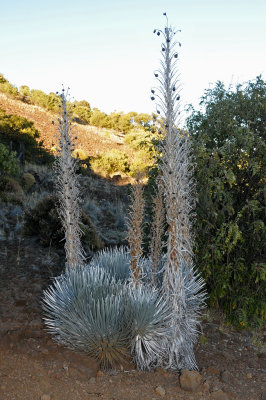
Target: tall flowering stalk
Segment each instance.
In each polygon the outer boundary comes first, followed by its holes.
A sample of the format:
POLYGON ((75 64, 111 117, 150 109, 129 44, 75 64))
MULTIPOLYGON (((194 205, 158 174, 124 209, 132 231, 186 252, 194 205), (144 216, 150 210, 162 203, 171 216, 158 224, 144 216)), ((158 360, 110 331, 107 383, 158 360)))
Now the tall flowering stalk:
POLYGON ((131 201, 131 205, 129 210, 128 221, 128 240, 130 252, 130 264, 131 278, 136 284, 141 276, 142 271, 141 264, 141 259, 143 251, 142 248, 142 238, 143 234, 142 229, 145 205, 143 195, 143 185, 140 181, 140 177, 137 177, 136 183, 132 186, 131 201))
POLYGON ((65 235, 66 269, 83 265, 85 261, 85 257, 81 242, 80 216, 81 214, 79 192, 79 186, 76 173, 77 163, 76 159, 71 156, 74 149, 74 138, 71 129, 71 114, 67 105, 67 99, 68 93, 63 90, 60 96, 61 100, 61 111, 58 120, 58 132, 57 137, 59 154, 54 165, 57 193, 59 200, 58 212, 64 229, 65 235))
POLYGON ((189 293, 185 287, 184 274, 190 270, 193 277, 193 258, 192 211, 194 207, 194 184, 192 176, 193 168, 191 157, 189 138, 187 133, 177 128, 180 112, 180 97, 179 93, 180 87, 177 71, 178 54, 175 49, 177 45, 181 46, 180 42, 175 41, 176 31, 167 24, 164 30, 153 30, 156 35, 164 37, 161 47, 161 56, 160 69, 154 73, 160 85, 156 90, 152 89, 151 99, 156 100, 158 111, 164 122, 163 126, 164 140, 161 144, 162 157, 160 167, 160 171, 163 188, 166 211, 166 217, 168 228, 167 251, 164 267, 163 289, 172 305, 172 315, 170 339, 166 343, 168 350, 166 367, 176 369, 185 368, 196 368, 193 350, 193 344, 196 339, 196 315, 188 316, 187 293, 189 293))
POLYGON ((156 280, 160 265, 161 261, 162 253, 162 249, 164 245, 163 241, 163 237, 165 225, 165 213, 163 201, 163 190, 162 185, 159 178, 157 179, 158 187, 158 191, 156 195, 153 200, 154 204, 154 212, 153 223, 151 227, 151 232, 150 253, 152 265, 152 270, 153 282, 156 286, 156 280))

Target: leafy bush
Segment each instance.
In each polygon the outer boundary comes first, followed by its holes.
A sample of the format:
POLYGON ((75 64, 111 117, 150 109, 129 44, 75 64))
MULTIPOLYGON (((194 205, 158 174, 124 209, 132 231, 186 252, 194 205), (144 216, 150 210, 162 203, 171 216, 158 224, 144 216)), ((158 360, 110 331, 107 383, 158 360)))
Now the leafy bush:
POLYGON ((22 85, 21 87, 20 85, 19 92, 24 96, 28 96, 29 98, 30 94, 30 90, 28 86, 24 85, 22 85))
POLYGON ((36 89, 32 89, 30 92, 30 98, 33 103, 41 107, 46 108, 47 106, 47 96, 43 91, 36 89))
POLYGON ((22 188, 17 180, 9 176, 5 176, 7 177, 3 177, 0 181, 0 200, 6 203, 12 203, 16 204, 23 205, 23 204, 25 200, 25 194, 22 188))
POLYGON ((154 164, 156 159, 158 159, 159 152, 156 148, 155 143, 160 137, 158 133, 153 133, 145 131, 145 129, 135 129, 130 132, 126 134, 124 141, 134 152, 134 157, 131 163, 130 168, 130 174, 135 177, 138 172, 140 172, 147 176, 149 170, 154 164))
POLYGON ((4 144, 0 143, 0 177, 3 175, 14 176, 18 175, 19 172, 19 168, 18 163, 16 158, 16 154, 17 153, 13 152, 10 153, 8 148, 4 144))
POLYGON ((95 109, 94 107, 93 112, 90 118, 90 125, 92 125, 97 127, 110 128, 110 122, 107 114, 103 112, 102 112, 96 108, 95 109))
POLYGON ((140 173, 146 176, 148 172, 149 168, 151 168, 152 167, 154 163, 154 159, 151 155, 149 151, 143 149, 136 152, 132 161, 130 165, 130 175, 135 177, 140 173))
POLYGON ((3 75, 0 74, 0 92, 2 92, 6 94, 11 95, 13 97, 19 96, 18 95, 18 89, 14 86, 7 80, 5 79, 3 75))
POLYGON ((89 157, 88 156, 84 150, 76 148, 73 152, 72 155, 73 157, 78 159, 81 160, 85 160, 89 157))
POLYGON ((58 112, 60 104, 60 97, 56 94, 52 92, 47 95, 47 94, 40 90, 36 89, 32 89, 30 92, 30 100, 32 103, 48 110, 58 112))
POLYGON ((218 305, 223 308, 229 321, 244 326, 261 324, 265 316, 265 304, 263 300, 265 283, 265 264, 263 260, 263 243, 265 235, 264 210, 264 199, 265 159, 266 83, 258 76, 255 81, 226 90, 222 83, 218 82, 214 88, 206 91, 201 101, 202 111, 193 110, 187 124, 194 141, 194 150, 197 164, 196 173, 198 197, 197 206, 197 229, 196 246, 197 262, 207 282, 211 305, 218 305))
POLYGON ((27 172, 22 175, 22 183, 23 187, 26 192, 33 186, 36 181, 34 176, 31 173, 27 172))
POLYGON ((34 128, 34 123, 30 121, 23 117, 10 114, 11 115, 6 114, 4 110, 0 108, 0 142, 1 142, 9 146, 12 141, 12 147, 19 155, 21 146, 22 144, 25 148, 25 159, 28 161, 34 161, 40 163, 47 163, 52 162, 53 158, 48 151, 43 148, 42 144, 36 140, 40 137, 38 130, 34 128))
POLYGON ((92 115, 92 113, 90 105, 87 101, 84 100, 79 102, 74 102, 73 114, 73 118, 78 120, 78 122, 83 122, 88 124, 90 123, 90 119, 92 115))
POLYGON ((90 164, 93 171, 102 175, 107 176, 114 173, 119 172, 125 173, 129 171, 128 156, 124 153, 115 149, 113 149, 105 153, 103 153, 96 157, 91 160, 90 164))

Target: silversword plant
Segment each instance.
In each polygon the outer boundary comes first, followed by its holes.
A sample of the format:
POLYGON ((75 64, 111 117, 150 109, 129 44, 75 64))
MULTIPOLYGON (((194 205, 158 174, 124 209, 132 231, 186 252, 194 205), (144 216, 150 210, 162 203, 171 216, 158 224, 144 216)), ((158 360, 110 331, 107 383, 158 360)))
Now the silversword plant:
POLYGON ((131 356, 138 368, 147 369, 158 366, 175 369, 196 368, 193 346, 197 338, 197 328, 200 312, 204 302, 205 294, 202 290, 204 283, 193 267, 192 213, 194 202, 192 172, 188 135, 176 128, 179 105, 178 81, 175 75, 175 63, 177 56, 173 39, 175 31, 167 25, 164 31, 155 30, 156 34, 163 37, 161 69, 155 73, 160 83, 157 94, 153 89, 152 98, 157 98, 164 122, 164 141, 161 146, 162 159, 160 164, 161 192, 156 202, 155 214, 150 257, 144 258, 142 252, 142 230, 144 215, 143 187, 139 181, 132 189, 132 205, 129 211, 129 249, 123 247, 104 250, 95 255, 89 264, 84 264, 84 255, 80 240, 79 217, 79 199, 75 160, 72 156, 73 142, 71 131, 71 120, 64 92, 61 96, 62 102, 62 110, 59 120, 59 147, 60 155, 56 161, 57 187, 60 204, 60 214, 65 232, 67 265, 64 273, 55 279, 53 284, 44 293, 43 304, 46 326, 57 342, 73 349, 83 351, 96 358, 104 368, 114 368, 131 356), (165 206, 168 231, 166 255, 162 253, 163 213, 162 202, 165 206))
POLYGON ((193 167, 191 156, 189 138, 188 133, 177 128, 180 121, 180 84, 177 69, 178 53, 175 48, 181 46, 180 42, 175 41, 176 30, 168 25, 168 20, 166 14, 167 24, 164 30, 154 30, 155 35, 163 37, 163 42, 161 46, 161 56, 160 69, 154 73, 159 83, 158 89, 152 89, 151 99, 157 102, 157 112, 162 116, 164 139, 160 147, 162 154, 160 165, 160 172, 163 188, 164 201, 166 209, 166 219, 168 227, 167 252, 164 263, 163 284, 164 291, 172 305, 171 333, 170 340, 166 339, 167 355, 166 367, 176 369, 187 368, 192 369, 196 368, 196 364, 193 351, 193 346, 197 336, 198 312, 203 303, 204 296, 195 296, 202 287, 203 281, 193 281, 197 285, 191 287, 191 294, 199 300, 193 313, 193 307, 188 310, 188 297, 190 292, 185 285, 187 274, 194 276, 193 261, 193 238, 192 231, 193 211, 195 200, 194 194, 193 167))
POLYGON ((77 161, 72 155, 74 148, 74 136, 71 130, 71 112, 69 111, 67 101, 68 93, 63 89, 60 95, 61 101, 61 111, 58 120, 58 132, 57 136, 59 153, 54 166, 57 194, 59 202, 58 212, 64 229, 65 235, 66 268, 74 268, 83 265, 85 261, 84 253, 81 242, 80 216, 81 214, 80 208, 79 187, 76 173, 77 161))

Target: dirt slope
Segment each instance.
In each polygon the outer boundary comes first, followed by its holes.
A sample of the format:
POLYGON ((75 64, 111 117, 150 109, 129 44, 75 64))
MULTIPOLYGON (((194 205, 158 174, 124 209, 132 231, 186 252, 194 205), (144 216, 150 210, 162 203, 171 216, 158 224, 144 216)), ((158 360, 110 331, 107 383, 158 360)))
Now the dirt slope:
MULTIPOLYGON (((33 122, 35 127, 40 132, 40 140, 43 141, 45 147, 50 150, 52 146, 56 144, 57 120, 58 116, 37 106, 31 105, 8 97, 4 94, 0 92, 0 108, 6 111, 7 114, 12 114, 22 116, 33 122)), ((105 152, 113 148, 128 152, 127 148, 123 143, 123 136, 118 134, 114 131, 73 123, 73 131, 77 137, 77 147, 85 151, 90 156, 94 156, 102 152, 105 152)))

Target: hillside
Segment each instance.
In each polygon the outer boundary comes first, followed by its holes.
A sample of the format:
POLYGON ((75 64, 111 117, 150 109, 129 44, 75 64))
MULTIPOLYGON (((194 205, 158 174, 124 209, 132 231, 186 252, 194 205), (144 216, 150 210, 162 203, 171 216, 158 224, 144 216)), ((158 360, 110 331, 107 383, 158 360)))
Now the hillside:
MULTIPOLYGON (((34 122, 35 128, 40 132, 40 141, 43 141, 44 147, 49 150, 56 144, 57 120, 57 115, 38 106, 30 105, 19 100, 13 99, 0 92, 0 107, 8 114, 12 114, 22 116, 34 122)), ((127 153, 131 153, 127 146, 123 142, 123 135, 119 134, 115 131, 105 129, 86 125, 82 125, 77 123, 73 123, 73 130, 77 137, 77 147, 85 151, 88 156, 94 156, 111 149, 118 149, 127 153)))

